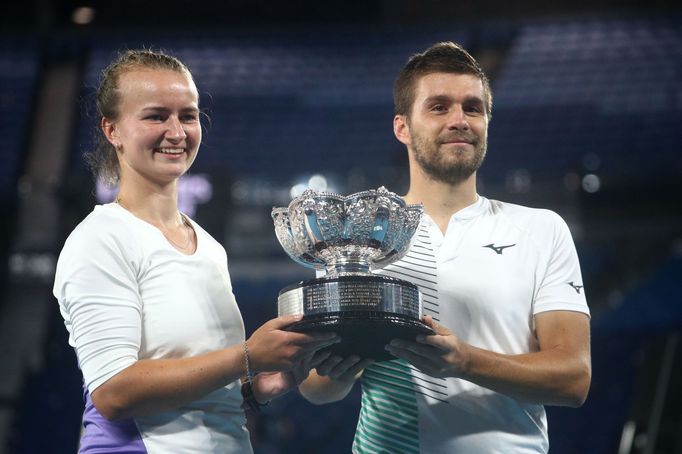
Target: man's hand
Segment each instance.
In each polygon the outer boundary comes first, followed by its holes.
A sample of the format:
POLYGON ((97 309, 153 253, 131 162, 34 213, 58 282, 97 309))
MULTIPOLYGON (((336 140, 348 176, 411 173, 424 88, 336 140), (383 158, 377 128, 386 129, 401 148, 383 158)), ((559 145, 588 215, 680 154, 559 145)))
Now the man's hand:
POLYGON ((339 356, 335 355, 323 360, 310 375, 298 388, 305 399, 317 405, 338 401, 344 398, 350 391, 354 384, 356 379, 360 376, 365 368, 373 363, 373 359, 362 359, 356 355, 352 355, 344 359, 339 356))
POLYGON ((363 370, 368 366, 373 363, 373 359, 362 359, 356 355, 352 355, 344 359, 339 356, 335 355, 330 357, 317 366, 316 369, 317 374, 321 376, 326 376, 334 380, 345 382, 350 381, 354 381, 363 370))
POLYGON ((395 356, 409 362, 425 374, 435 377, 458 377, 465 371, 469 360, 466 345, 450 331, 436 322, 429 316, 424 316, 423 321, 435 331, 435 335, 418 335, 415 341, 400 339, 394 339, 386 346, 386 350, 395 356))
POLYGON ((318 351, 303 358, 294 368, 289 371, 283 372, 263 372, 256 375, 253 382, 254 396, 259 403, 263 404, 288 392, 302 383, 308 376, 311 370, 329 358, 330 354, 329 350, 318 351))

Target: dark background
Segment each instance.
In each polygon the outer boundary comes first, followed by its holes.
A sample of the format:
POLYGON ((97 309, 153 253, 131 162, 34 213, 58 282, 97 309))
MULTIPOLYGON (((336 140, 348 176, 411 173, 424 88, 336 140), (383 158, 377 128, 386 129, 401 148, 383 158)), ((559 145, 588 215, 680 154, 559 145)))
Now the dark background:
MULTIPOLYGON (((579 409, 548 408, 552 453, 682 453, 682 356, 678 339, 682 322, 682 214, 678 200, 681 187, 682 49, 680 9, 667 1, 454 2, 405 0, 352 2, 192 1, 143 2, 126 0, 113 2, 39 1, 5 3, 0 20, 0 299, 0 453, 68 453, 76 450, 82 406, 81 378, 51 289, 55 260, 66 236, 96 203, 110 200, 111 194, 97 189, 80 156, 92 147, 92 91, 100 71, 119 48, 161 47, 185 60, 193 71, 207 118, 200 156, 180 192, 185 209, 227 248, 234 288, 249 333, 276 314, 276 291, 313 273, 287 259, 274 237, 269 212, 273 205, 287 205, 293 186, 306 187, 312 175, 323 175, 330 189, 344 194, 382 185, 401 194, 407 187, 406 152, 392 135, 391 81, 409 55, 443 39, 461 42, 480 61, 491 78, 494 97, 488 158, 480 173, 480 193, 488 197, 556 210, 569 224, 580 255, 586 294, 592 311, 593 384, 587 403, 579 409), (74 11, 87 6, 95 11, 90 23, 74 24, 74 11)), ((248 417, 256 453, 347 453, 357 419, 359 389, 343 402, 316 408, 294 392, 270 404, 261 415, 248 417)))

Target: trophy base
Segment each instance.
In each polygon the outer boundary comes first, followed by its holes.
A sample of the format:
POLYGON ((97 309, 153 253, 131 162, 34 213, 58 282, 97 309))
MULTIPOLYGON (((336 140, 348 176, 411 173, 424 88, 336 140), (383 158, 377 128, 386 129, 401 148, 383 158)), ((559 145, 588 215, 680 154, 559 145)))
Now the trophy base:
POLYGON ((394 338, 413 340, 417 334, 434 335, 433 330, 422 322, 414 318, 398 314, 375 311, 345 311, 340 312, 311 315, 307 315, 300 321, 289 326, 288 330, 299 332, 326 332, 333 331, 341 338, 341 342, 328 348, 334 354, 345 358, 351 355, 355 355, 361 358, 371 358, 378 362, 396 358, 383 348, 394 338))

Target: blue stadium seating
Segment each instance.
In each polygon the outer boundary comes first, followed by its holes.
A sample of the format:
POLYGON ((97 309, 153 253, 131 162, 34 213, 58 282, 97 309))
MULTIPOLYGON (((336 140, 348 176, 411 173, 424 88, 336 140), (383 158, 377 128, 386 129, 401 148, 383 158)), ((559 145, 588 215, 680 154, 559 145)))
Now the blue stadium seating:
POLYGON ((495 163, 483 171, 496 176, 509 169, 524 168, 556 176, 568 171, 584 170, 582 162, 586 155, 596 155, 601 163, 598 171, 611 176, 641 174, 654 176, 679 174, 682 168, 677 127, 682 121, 682 105, 679 100, 679 75, 682 58, 682 34, 674 22, 658 19, 538 23, 527 25, 521 29, 493 86, 495 104, 490 141, 495 163))

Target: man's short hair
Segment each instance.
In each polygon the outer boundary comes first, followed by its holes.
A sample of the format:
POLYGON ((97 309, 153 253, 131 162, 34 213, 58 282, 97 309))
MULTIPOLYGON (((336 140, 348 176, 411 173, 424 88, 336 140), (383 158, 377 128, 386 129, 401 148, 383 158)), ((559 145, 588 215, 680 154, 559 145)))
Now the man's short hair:
POLYGON ((486 113, 491 117, 492 105, 492 94, 489 81, 478 63, 461 45, 451 42, 440 42, 432 46, 423 52, 412 55, 397 77, 394 84, 394 106, 395 114, 409 116, 415 99, 416 86, 420 78, 431 73, 439 73, 470 74, 478 77, 483 85, 486 113))

